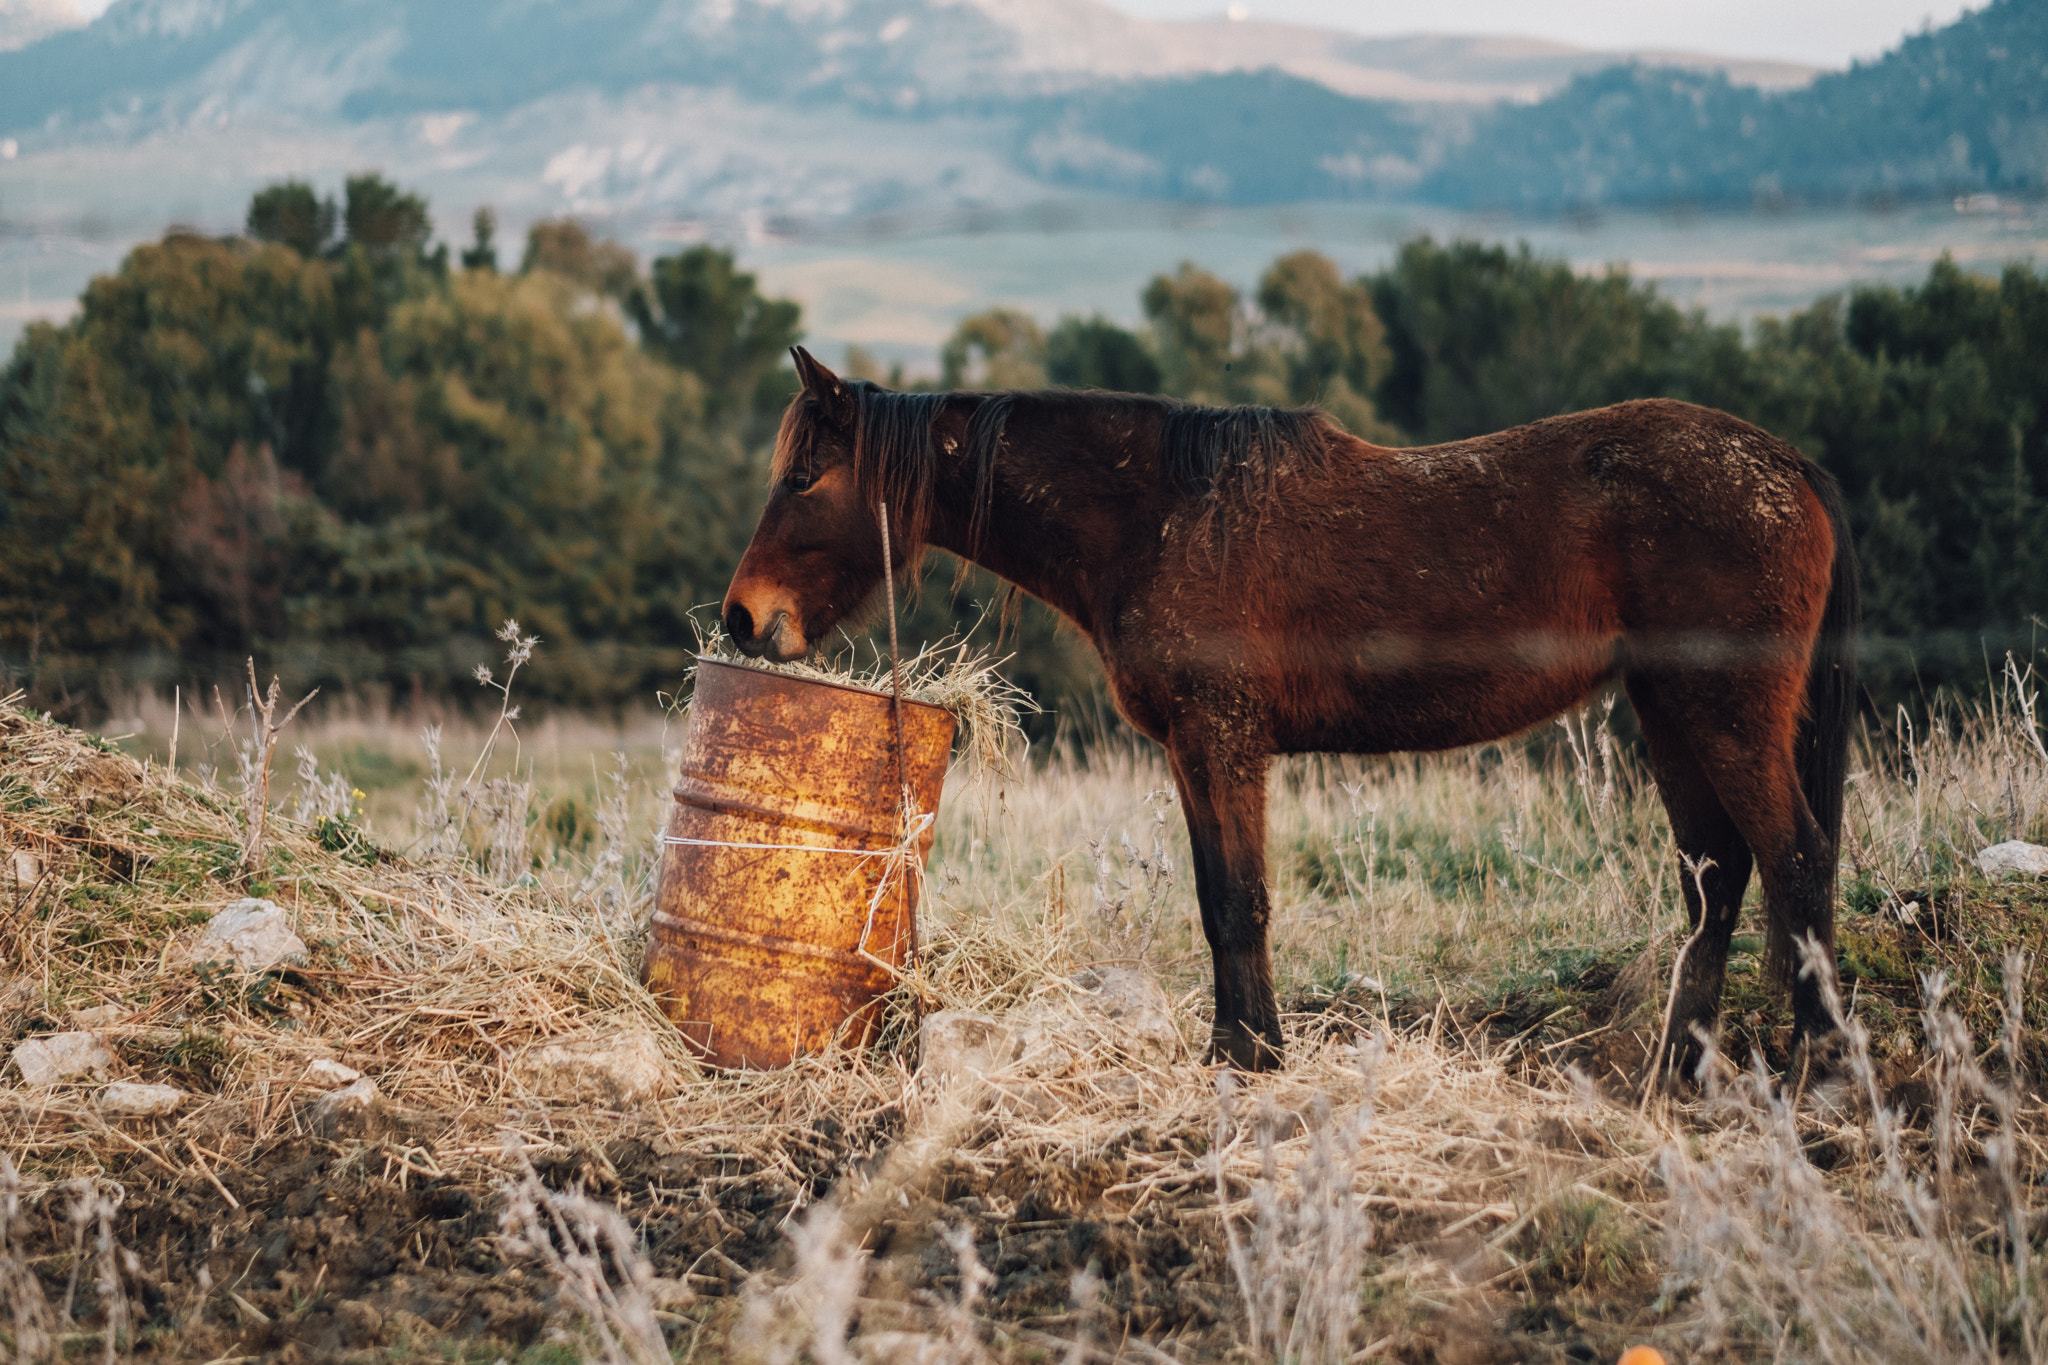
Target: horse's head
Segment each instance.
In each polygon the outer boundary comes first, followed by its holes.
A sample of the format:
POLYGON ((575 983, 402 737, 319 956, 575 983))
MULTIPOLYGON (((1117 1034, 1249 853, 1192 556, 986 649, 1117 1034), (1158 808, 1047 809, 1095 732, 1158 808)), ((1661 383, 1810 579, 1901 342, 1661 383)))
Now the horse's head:
MULTIPOLYGON (((870 600, 884 575, 884 560, 878 509, 856 460, 861 405, 856 392, 802 349, 791 351, 803 388, 785 413, 777 439, 770 496, 722 605, 725 630, 744 654, 782 662, 804 657, 830 630, 870 600)), ((899 528, 892 527, 892 542, 904 545, 899 528)))

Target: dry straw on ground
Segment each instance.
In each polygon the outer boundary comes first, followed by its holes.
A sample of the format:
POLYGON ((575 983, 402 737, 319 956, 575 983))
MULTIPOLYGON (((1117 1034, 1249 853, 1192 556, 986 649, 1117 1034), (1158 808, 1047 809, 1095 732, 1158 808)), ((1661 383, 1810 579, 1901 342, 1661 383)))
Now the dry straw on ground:
POLYGON ((0 706, 0 1003, 8 1039, 87 1023, 111 1044, 116 1078, 176 1084, 194 1098, 166 1118, 107 1115, 98 1078, 39 1088, 0 1081, 0 1147, 19 1169, 0 1228, 0 1334, 21 1357, 67 1333, 90 1354, 124 1343, 166 1360, 350 1349, 438 1357, 443 1339, 543 1351, 556 1329, 599 1358, 755 1358, 976 1360, 998 1358, 1562 1359, 1648 1335, 1690 1358, 2041 1360, 2039 1035, 2023 1019, 2048 913, 2040 887, 1978 879, 1969 861, 1988 841, 2047 835, 2048 777, 2022 671, 1992 705, 1865 746, 1852 791, 1843 943, 1856 1023, 1839 1084, 1751 1068, 1752 1044, 1784 1062, 1778 1016, 1745 948, 1732 981, 1728 1065, 1698 1098, 1642 1102, 1630 1082, 1676 937, 1676 879, 1649 785, 1597 712, 1540 745, 1417 762, 1295 761, 1274 777, 1276 932, 1292 1048, 1278 1075, 1227 1080, 1199 1062, 1206 984, 1178 824, 1161 765, 1137 749, 1055 756, 952 791, 942 820, 921 984, 926 1004, 1060 1033, 1057 1053, 1000 1054, 946 1079, 918 1073, 909 989, 876 1051, 739 1076, 699 1070, 635 979, 658 792, 616 791, 603 842, 569 854, 520 810, 521 861, 473 791, 511 780, 543 811, 536 770, 479 766, 422 803, 434 850, 391 856, 419 828, 364 833, 330 802, 273 819, 261 868, 246 872, 243 801, 19 709, 0 706), (1138 1054, 1089 1020, 1078 970, 1114 958, 1162 980, 1187 1048, 1138 1054), (252 892, 285 906, 308 960, 250 976, 212 965, 191 951, 212 912, 252 892), (656 1050, 651 1094, 565 1100, 540 1054, 634 1036, 656 1050), (378 1090, 367 1108, 324 1105, 323 1058, 363 1071, 378 1090), (1919 972, 1940 971, 1946 996, 1924 1010, 1919 972))

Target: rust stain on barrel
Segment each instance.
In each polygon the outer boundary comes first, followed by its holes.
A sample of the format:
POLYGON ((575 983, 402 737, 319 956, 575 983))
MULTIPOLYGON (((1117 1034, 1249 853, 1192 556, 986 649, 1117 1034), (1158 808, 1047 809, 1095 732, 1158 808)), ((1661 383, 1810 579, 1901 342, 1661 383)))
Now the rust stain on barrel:
MULTIPOLYGON (((878 1000, 894 983, 889 968, 903 967, 915 943, 916 878, 903 870, 875 902, 902 833, 889 695, 700 658, 642 978, 684 1035, 716 1066, 773 1067, 838 1041, 864 1046, 878 1021, 878 1000)), ((919 811, 937 811, 954 730, 954 718, 941 708, 907 701, 902 704, 906 779, 919 811)), ((920 864, 934 840, 929 826, 915 843, 920 864)))

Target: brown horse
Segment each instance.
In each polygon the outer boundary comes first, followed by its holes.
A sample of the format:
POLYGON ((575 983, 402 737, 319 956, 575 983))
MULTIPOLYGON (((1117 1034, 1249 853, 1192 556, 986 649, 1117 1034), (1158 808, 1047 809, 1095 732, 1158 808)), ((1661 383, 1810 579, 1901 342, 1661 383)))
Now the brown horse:
POLYGON ((1856 567, 1834 482, 1784 442, 1720 412, 1665 399, 1631 402, 1440 446, 1388 450, 1351 437, 1314 410, 1208 409, 1157 398, 1091 392, 899 393, 838 378, 798 348, 802 389, 780 427, 770 498, 724 603, 724 628, 749 655, 796 660, 874 598, 885 569, 877 505, 886 504, 895 564, 908 574, 928 545, 981 565, 1054 607, 1096 646, 1120 713, 1167 750, 1190 832, 1198 899, 1215 971, 1214 1055, 1246 1069, 1272 1064, 1283 1046, 1269 951, 1264 856, 1266 775, 1274 753, 1438 750, 1508 737, 1570 706, 1618 675, 1634 706, 1680 854, 1699 872, 1681 877, 1695 928, 1676 999, 1674 1041, 1716 1019, 1731 934, 1754 861, 1765 889, 1771 963, 1792 987, 1797 1027, 1808 1037, 1828 1028, 1818 979, 1793 973, 1797 943, 1810 935, 1830 950, 1847 733, 1854 711, 1856 567))

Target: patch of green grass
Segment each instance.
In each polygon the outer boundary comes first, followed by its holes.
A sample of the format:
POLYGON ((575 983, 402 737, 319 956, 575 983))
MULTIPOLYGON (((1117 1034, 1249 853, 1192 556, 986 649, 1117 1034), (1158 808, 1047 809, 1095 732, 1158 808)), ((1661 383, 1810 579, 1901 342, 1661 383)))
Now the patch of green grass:
POLYGON ((345 817, 321 816, 315 823, 313 832, 315 840, 324 850, 340 854, 349 861, 364 866, 374 865, 379 859, 379 851, 366 833, 345 817))
POLYGON ((187 1030, 164 1055, 163 1064, 184 1079, 190 1088, 207 1093, 216 1092, 231 1063, 231 1052, 223 1039, 216 1035, 187 1030))
POLYGON ((366 792, 408 787, 420 781, 426 771, 419 763, 394 751, 393 746, 357 740, 334 755, 332 766, 346 774, 352 783, 366 792))
POLYGON ((1537 1295, 1605 1295, 1643 1278, 1655 1264, 1655 1245, 1648 1226, 1614 1201, 1572 1189, 1549 1198, 1511 1242, 1511 1249, 1521 1262, 1527 1290, 1537 1295))
POLYGON ((48 807, 47 801, 36 793, 31 785, 21 777, 11 775, 0 779, 0 807, 11 811, 26 812, 48 807))

